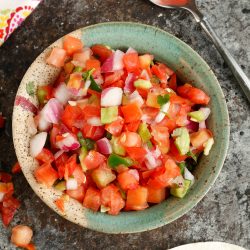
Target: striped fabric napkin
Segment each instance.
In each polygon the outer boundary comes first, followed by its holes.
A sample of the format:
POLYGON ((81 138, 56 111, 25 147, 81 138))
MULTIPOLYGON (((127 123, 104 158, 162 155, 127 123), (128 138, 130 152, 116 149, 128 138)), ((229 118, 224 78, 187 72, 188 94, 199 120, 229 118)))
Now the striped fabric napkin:
POLYGON ((42 0, 0 0, 0 46, 4 43, 11 34, 25 19, 37 6, 42 0))

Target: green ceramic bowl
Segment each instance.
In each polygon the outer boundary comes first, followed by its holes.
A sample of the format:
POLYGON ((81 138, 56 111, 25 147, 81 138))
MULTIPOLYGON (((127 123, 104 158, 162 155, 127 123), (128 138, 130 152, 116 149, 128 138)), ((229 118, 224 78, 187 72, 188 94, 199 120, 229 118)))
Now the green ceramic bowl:
POLYGON ((172 35, 157 28, 145 25, 133 23, 104 23, 83 28, 71 33, 74 36, 82 38, 86 46, 90 46, 97 43, 103 43, 115 48, 125 49, 131 46, 141 53, 149 52, 155 55, 156 59, 165 63, 177 72, 179 78, 186 82, 191 82, 196 86, 202 89, 211 96, 210 106, 212 113, 208 121, 209 128, 213 131, 215 139, 215 144, 209 156, 201 158, 197 167, 194 173, 196 180, 189 193, 182 199, 172 197, 158 205, 153 206, 143 211, 137 212, 123 212, 116 216, 112 216, 98 212, 98 214, 84 208, 81 204, 71 199, 66 205, 66 211, 64 215, 55 207, 54 200, 62 194, 51 188, 47 188, 37 183, 33 176, 33 171, 38 164, 29 154, 29 143, 31 135, 28 121, 33 114, 27 109, 20 96, 27 99, 36 106, 38 98, 27 95, 26 88, 27 83, 32 82, 37 86, 50 83, 55 79, 59 72, 54 68, 45 64, 45 59, 52 47, 58 46, 62 46, 62 39, 58 40, 48 48, 35 60, 26 73, 19 87, 15 104, 13 115, 13 136, 16 153, 24 174, 33 189, 42 200, 55 211, 67 219, 84 227, 103 232, 110 233, 131 233, 144 231, 156 228, 167 224, 182 216, 186 213, 198 203, 210 189, 218 176, 225 160, 229 139, 229 121, 227 108, 224 96, 217 80, 210 68, 202 58, 186 44, 172 35))

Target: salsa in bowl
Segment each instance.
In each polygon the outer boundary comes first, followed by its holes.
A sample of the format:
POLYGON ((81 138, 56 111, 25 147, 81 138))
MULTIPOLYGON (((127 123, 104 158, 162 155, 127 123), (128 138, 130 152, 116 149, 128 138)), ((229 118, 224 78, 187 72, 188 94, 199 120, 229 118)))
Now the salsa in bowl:
MULTIPOLYGON (((28 180, 37 193, 52 207, 67 218, 80 224, 97 230, 115 233, 146 230, 167 223, 164 217, 175 218, 184 212, 176 210, 168 211, 174 208, 184 209, 183 204, 189 205, 189 208, 195 204, 191 197, 196 198, 194 192, 204 179, 204 173, 199 177, 202 162, 211 160, 211 154, 215 155, 214 148, 218 148, 216 130, 209 117, 214 115, 211 105, 216 97, 212 96, 201 86, 192 79, 184 79, 176 66, 172 67, 172 62, 168 63, 168 58, 159 58, 159 52, 155 54, 155 48, 135 46, 131 43, 131 35, 123 36, 126 41, 122 46, 116 46, 103 38, 97 39, 100 35, 100 28, 109 29, 113 25, 108 24, 93 27, 95 35, 94 42, 87 28, 83 33, 83 38, 79 36, 80 30, 61 39, 45 51, 37 60, 39 69, 49 71, 44 84, 30 81, 25 83, 26 97, 18 94, 15 109, 29 108, 26 123, 28 129, 26 145, 28 158, 32 161, 30 168, 25 166, 24 175, 29 174, 28 180), (118 221, 126 221, 122 229, 114 228, 118 221), (144 225, 132 226, 142 219, 144 225), (29 112, 34 109, 35 115, 29 112), (204 153, 200 160, 196 159, 204 153), (194 167, 198 160, 198 166, 194 167)), ((115 24, 118 33, 127 26, 131 29, 137 29, 142 33, 142 25, 115 24)), ((146 27, 145 31, 152 32, 152 28, 146 27)), ((23 158, 16 150, 18 157, 23 158)), ((18 159, 23 167, 22 159, 18 159)), ((199 192, 204 191, 201 186, 199 192)), ((195 72, 192 76, 200 73, 195 72)))

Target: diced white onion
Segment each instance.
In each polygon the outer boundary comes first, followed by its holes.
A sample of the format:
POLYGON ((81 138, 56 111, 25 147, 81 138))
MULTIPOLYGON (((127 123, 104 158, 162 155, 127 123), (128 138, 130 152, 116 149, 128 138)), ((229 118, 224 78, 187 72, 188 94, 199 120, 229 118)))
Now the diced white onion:
POLYGON ((122 101, 122 96, 123 92, 121 88, 117 87, 109 87, 111 88, 106 88, 106 89, 102 91, 101 98, 101 106, 106 107, 114 106, 118 106, 121 105, 122 101))
POLYGON ((36 157, 42 150, 45 144, 47 137, 47 132, 41 132, 37 134, 31 138, 30 143, 30 153, 32 157, 36 157))
POLYGON ((184 170, 184 179, 189 180, 190 180, 193 185, 195 179, 192 173, 185 167, 184 170))
POLYGON ((88 124, 94 126, 102 126, 101 120, 100 117, 91 117, 93 118, 89 118, 87 121, 88 124))
POLYGON ((78 186, 77 185, 77 180, 74 178, 69 178, 66 182, 66 189, 69 190, 76 190, 78 186))

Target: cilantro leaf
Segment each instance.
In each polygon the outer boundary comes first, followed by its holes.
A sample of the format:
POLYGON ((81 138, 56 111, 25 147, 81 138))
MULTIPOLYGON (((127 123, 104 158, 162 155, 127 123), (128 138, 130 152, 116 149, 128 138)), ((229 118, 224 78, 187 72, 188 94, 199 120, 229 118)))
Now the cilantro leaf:
POLYGON ((81 147, 85 147, 88 151, 94 149, 95 145, 95 141, 88 138, 83 138, 82 132, 78 132, 77 137, 79 142, 81 146, 81 147))
POLYGON ((30 96, 34 96, 35 93, 35 89, 34 82, 30 82, 26 84, 26 91, 30 96))
POLYGON ((90 77, 91 84, 90 85, 90 89, 91 89, 98 92, 102 92, 102 88, 96 83, 92 75, 90 77))
POLYGON ((157 98, 157 103, 161 106, 162 106, 168 102, 169 102, 170 98, 170 95, 168 94, 163 95, 165 96, 159 95, 157 98))
POLYGON ((89 80, 91 76, 95 69, 93 69, 95 68, 91 69, 85 72, 83 72, 82 76, 84 80, 84 81, 89 80))

